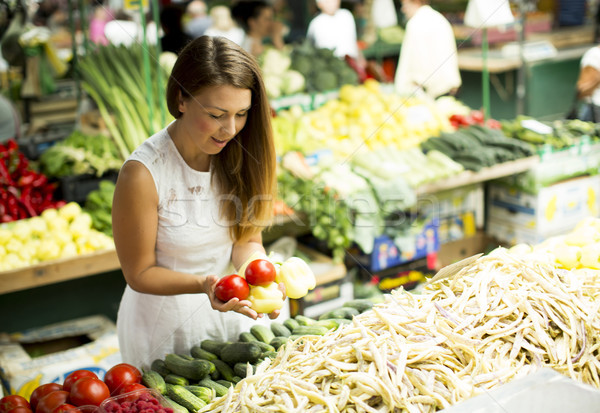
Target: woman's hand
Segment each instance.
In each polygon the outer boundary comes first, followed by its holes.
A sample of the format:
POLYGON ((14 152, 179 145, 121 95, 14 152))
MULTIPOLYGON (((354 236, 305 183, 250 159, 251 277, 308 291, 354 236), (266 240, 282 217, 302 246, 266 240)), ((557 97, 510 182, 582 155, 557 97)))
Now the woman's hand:
POLYGON ((212 308, 218 311, 223 312, 234 311, 244 315, 255 320, 259 317, 262 317, 262 314, 259 314, 254 310, 250 308, 251 302, 247 300, 240 300, 237 298, 233 298, 226 302, 224 302, 218 299, 215 294, 215 288, 220 278, 214 275, 210 275, 203 278, 203 290, 209 298, 212 308))
MULTIPOLYGON (((284 283, 280 283, 278 284, 278 288, 282 293, 283 295, 282 300, 285 301, 286 297, 286 291, 284 283)), ((268 317, 271 319, 275 319, 280 315, 281 311, 282 310, 275 310, 268 314, 268 317)))

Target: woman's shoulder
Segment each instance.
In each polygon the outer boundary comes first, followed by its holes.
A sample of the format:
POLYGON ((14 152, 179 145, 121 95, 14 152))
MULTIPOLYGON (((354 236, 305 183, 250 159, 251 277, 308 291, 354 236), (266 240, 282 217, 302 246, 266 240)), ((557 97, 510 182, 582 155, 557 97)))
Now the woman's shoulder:
POLYGON ((162 130, 156 133, 147 139, 132 152, 128 160, 137 160, 145 163, 152 160, 157 157, 164 157, 168 153, 170 142, 170 138, 165 128, 162 130))

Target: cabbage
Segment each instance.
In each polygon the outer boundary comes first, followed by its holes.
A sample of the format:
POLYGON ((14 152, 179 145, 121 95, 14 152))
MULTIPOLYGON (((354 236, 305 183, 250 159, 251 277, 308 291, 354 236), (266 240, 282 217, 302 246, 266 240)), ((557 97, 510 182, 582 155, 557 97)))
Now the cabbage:
POLYGON ((282 76, 282 81, 281 90, 284 95, 290 95, 304 91, 305 82, 305 78, 300 72, 292 70, 287 70, 282 76))

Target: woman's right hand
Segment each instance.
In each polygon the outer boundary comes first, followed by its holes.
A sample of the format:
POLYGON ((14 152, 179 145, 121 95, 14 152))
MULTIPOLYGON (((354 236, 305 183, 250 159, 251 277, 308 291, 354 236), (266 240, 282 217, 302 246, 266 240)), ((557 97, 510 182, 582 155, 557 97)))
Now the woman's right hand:
POLYGON ((213 275, 204 277, 203 286, 203 290, 209 298, 212 308, 215 310, 223 312, 234 311, 244 315, 255 320, 259 317, 259 314, 254 310, 250 308, 251 304, 250 300, 240 300, 237 298, 233 298, 226 302, 224 302, 218 299, 215 294, 215 289, 220 277, 213 275))

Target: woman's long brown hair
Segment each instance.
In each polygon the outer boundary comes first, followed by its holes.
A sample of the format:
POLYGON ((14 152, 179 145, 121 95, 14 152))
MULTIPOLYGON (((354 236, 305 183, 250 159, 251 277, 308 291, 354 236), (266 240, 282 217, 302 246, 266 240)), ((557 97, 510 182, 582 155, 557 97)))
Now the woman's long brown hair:
POLYGON ((222 216, 230 225, 230 233, 234 241, 245 241, 258 233, 272 222, 273 214, 273 204, 276 188, 276 158, 271 125, 271 112, 259 66, 253 57, 236 44, 224 38, 203 36, 193 40, 181 51, 173 69, 167 85, 167 105, 170 113, 177 119, 182 115, 179 111, 179 92, 184 99, 194 95, 204 88, 214 86, 230 85, 238 88, 251 90, 252 94, 251 106, 245 126, 225 148, 210 161, 213 175, 221 196, 222 216))

